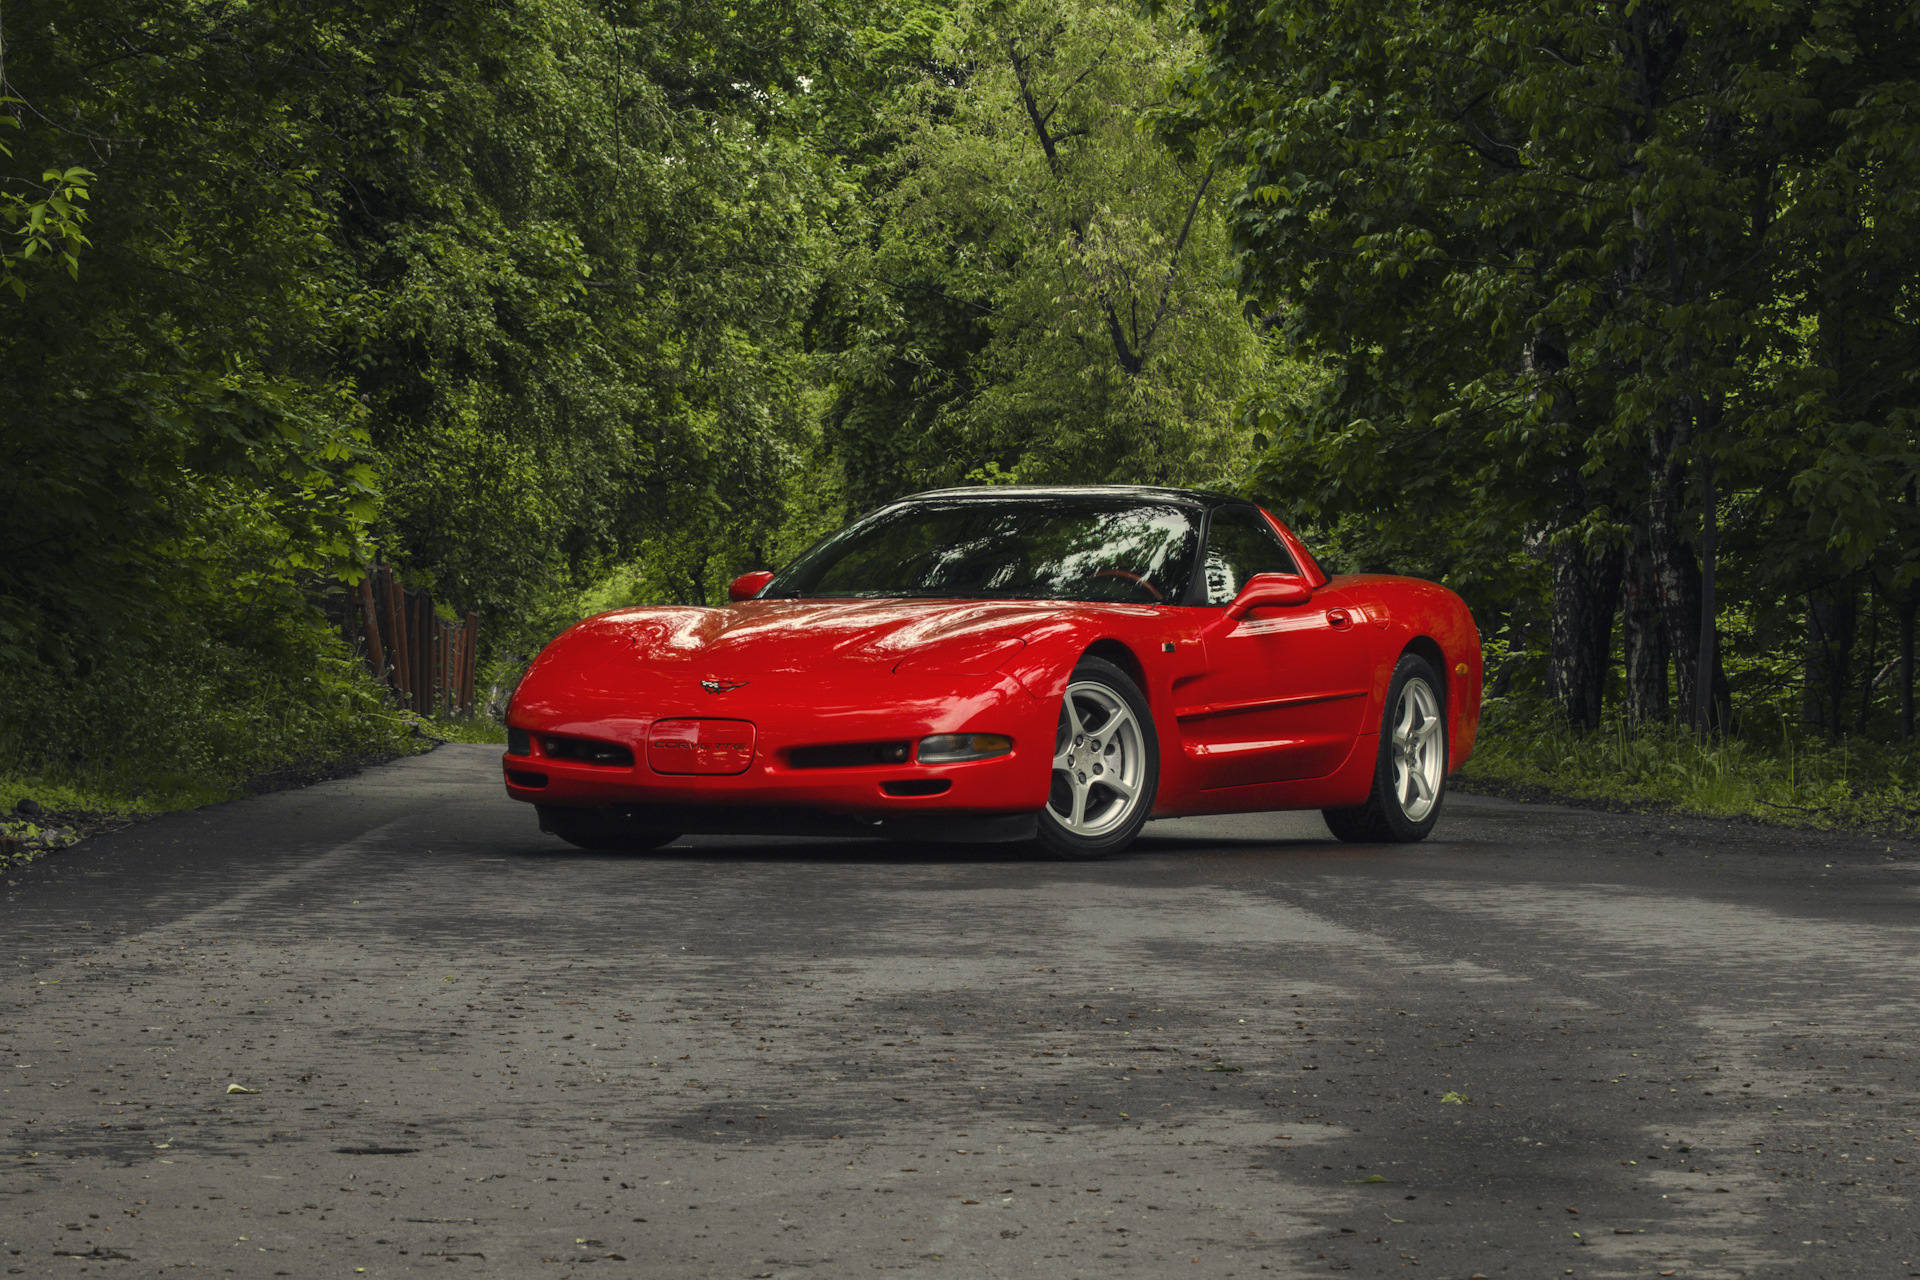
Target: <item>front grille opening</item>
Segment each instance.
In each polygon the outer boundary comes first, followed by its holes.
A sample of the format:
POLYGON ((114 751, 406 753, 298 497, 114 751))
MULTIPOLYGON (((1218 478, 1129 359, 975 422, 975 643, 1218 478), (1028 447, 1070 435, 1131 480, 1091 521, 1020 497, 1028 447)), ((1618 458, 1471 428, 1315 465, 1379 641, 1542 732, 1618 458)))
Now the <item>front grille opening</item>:
POLYGON ((848 768, 879 765, 896 765, 908 762, 911 755, 911 742, 901 741, 838 744, 793 748, 789 754, 791 768, 798 769, 848 768))
POLYGON ((543 788, 548 785, 548 775, 544 773, 522 770, 507 770, 507 778, 513 785, 524 788, 543 788))
POLYGON ((543 753, 549 758, 574 761, 603 766, 632 767, 636 761, 633 752, 629 747, 616 743, 543 735, 540 740, 543 753))
POLYGON ((525 728, 509 727, 507 731, 508 740, 507 745, 507 754, 524 757, 531 755, 531 735, 525 728))
POLYGON ((883 782, 880 787, 885 794, 896 797, 919 797, 943 794, 951 788, 952 784, 949 779, 914 779, 883 782))

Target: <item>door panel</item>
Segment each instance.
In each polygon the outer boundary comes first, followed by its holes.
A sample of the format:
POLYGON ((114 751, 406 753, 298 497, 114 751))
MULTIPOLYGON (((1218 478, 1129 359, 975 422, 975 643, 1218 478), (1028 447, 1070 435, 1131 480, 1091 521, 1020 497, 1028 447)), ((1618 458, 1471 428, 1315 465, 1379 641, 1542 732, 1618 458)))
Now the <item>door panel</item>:
POLYGON ((1181 687, 1177 711, 1184 750, 1199 769, 1205 788, 1322 777, 1344 763, 1363 728, 1362 719, 1368 703, 1371 662, 1368 629, 1354 626, 1347 605, 1336 590, 1322 589, 1304 606, 1255 610, 1235 624, 1226 622, 1205 640, 1207 673, 1181 687))

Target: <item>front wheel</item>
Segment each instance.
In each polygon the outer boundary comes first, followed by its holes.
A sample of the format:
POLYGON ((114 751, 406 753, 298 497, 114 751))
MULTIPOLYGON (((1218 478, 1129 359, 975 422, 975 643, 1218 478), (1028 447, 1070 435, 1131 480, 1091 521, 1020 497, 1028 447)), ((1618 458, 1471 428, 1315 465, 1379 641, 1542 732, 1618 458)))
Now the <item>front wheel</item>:
POLYGON ((1150 814, 1157 788, 1159 761, 1157 740, 1146 701, 1122 669, 1104 660, 1086 656, 1074 670, 1064 696, 1058 724, 1049 799, 1039 818, 1037 842, 1056 857, 1075 860, 1095 859, 1121 850, 1133 841, 1150 814))
POLYGON ((1354 843, 1387 843, 1416 842, 1425 838, 1436 823, 1444 796, 1448 755, 1447 733, 1440 681, 1425 659, 1408 653, 1400 658, 1389 687, 1372 791, 1366 803, 1355 808, 1322 810, 1328 828, 1340 841, 1354 843))

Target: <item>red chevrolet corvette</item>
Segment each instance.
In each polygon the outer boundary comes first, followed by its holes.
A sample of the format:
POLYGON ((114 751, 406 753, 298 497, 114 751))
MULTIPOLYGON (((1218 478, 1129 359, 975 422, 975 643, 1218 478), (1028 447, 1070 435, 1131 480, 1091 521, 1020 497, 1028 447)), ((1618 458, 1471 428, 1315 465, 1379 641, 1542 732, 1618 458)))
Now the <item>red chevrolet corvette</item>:
POLYGON ((727 607, 634 607, 586 619, 555 639, 531 666, 512 701, 504 773, 509 795, 536 805, 542 830, 589 849, 650 849, 686 832, 847 835, 950 841, 1031 841, 1064 858, 1094 858, 1125 848, 1150 817, 1317 808, 1342 841, 1416 841, 1432 830, 1450 772, 1468 758, 1478 723, 1482 677, 1480 641, 1468 610, 1452 591, 1422 580, 1372 575, 1328 577, 1286 526, 1244 499, 1174 488, 989 488, 926 492, 885 506, 822 541, 780 573, 752 572, 733 582, 727 607))

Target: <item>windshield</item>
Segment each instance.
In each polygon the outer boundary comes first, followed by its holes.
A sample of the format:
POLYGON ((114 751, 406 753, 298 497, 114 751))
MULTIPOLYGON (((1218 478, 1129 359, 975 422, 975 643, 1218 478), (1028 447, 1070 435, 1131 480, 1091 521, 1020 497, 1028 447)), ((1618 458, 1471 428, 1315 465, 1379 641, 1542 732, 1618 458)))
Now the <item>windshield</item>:
POLYGON ((925 501, 883 510, 823 541, 770 582, 763 597, 904 597, 1058 599, 1136 603, 1181 603, 1196 559, 1198 513, 1173 505, 1112 498, 1008 498, 1004 500, 925 501))

